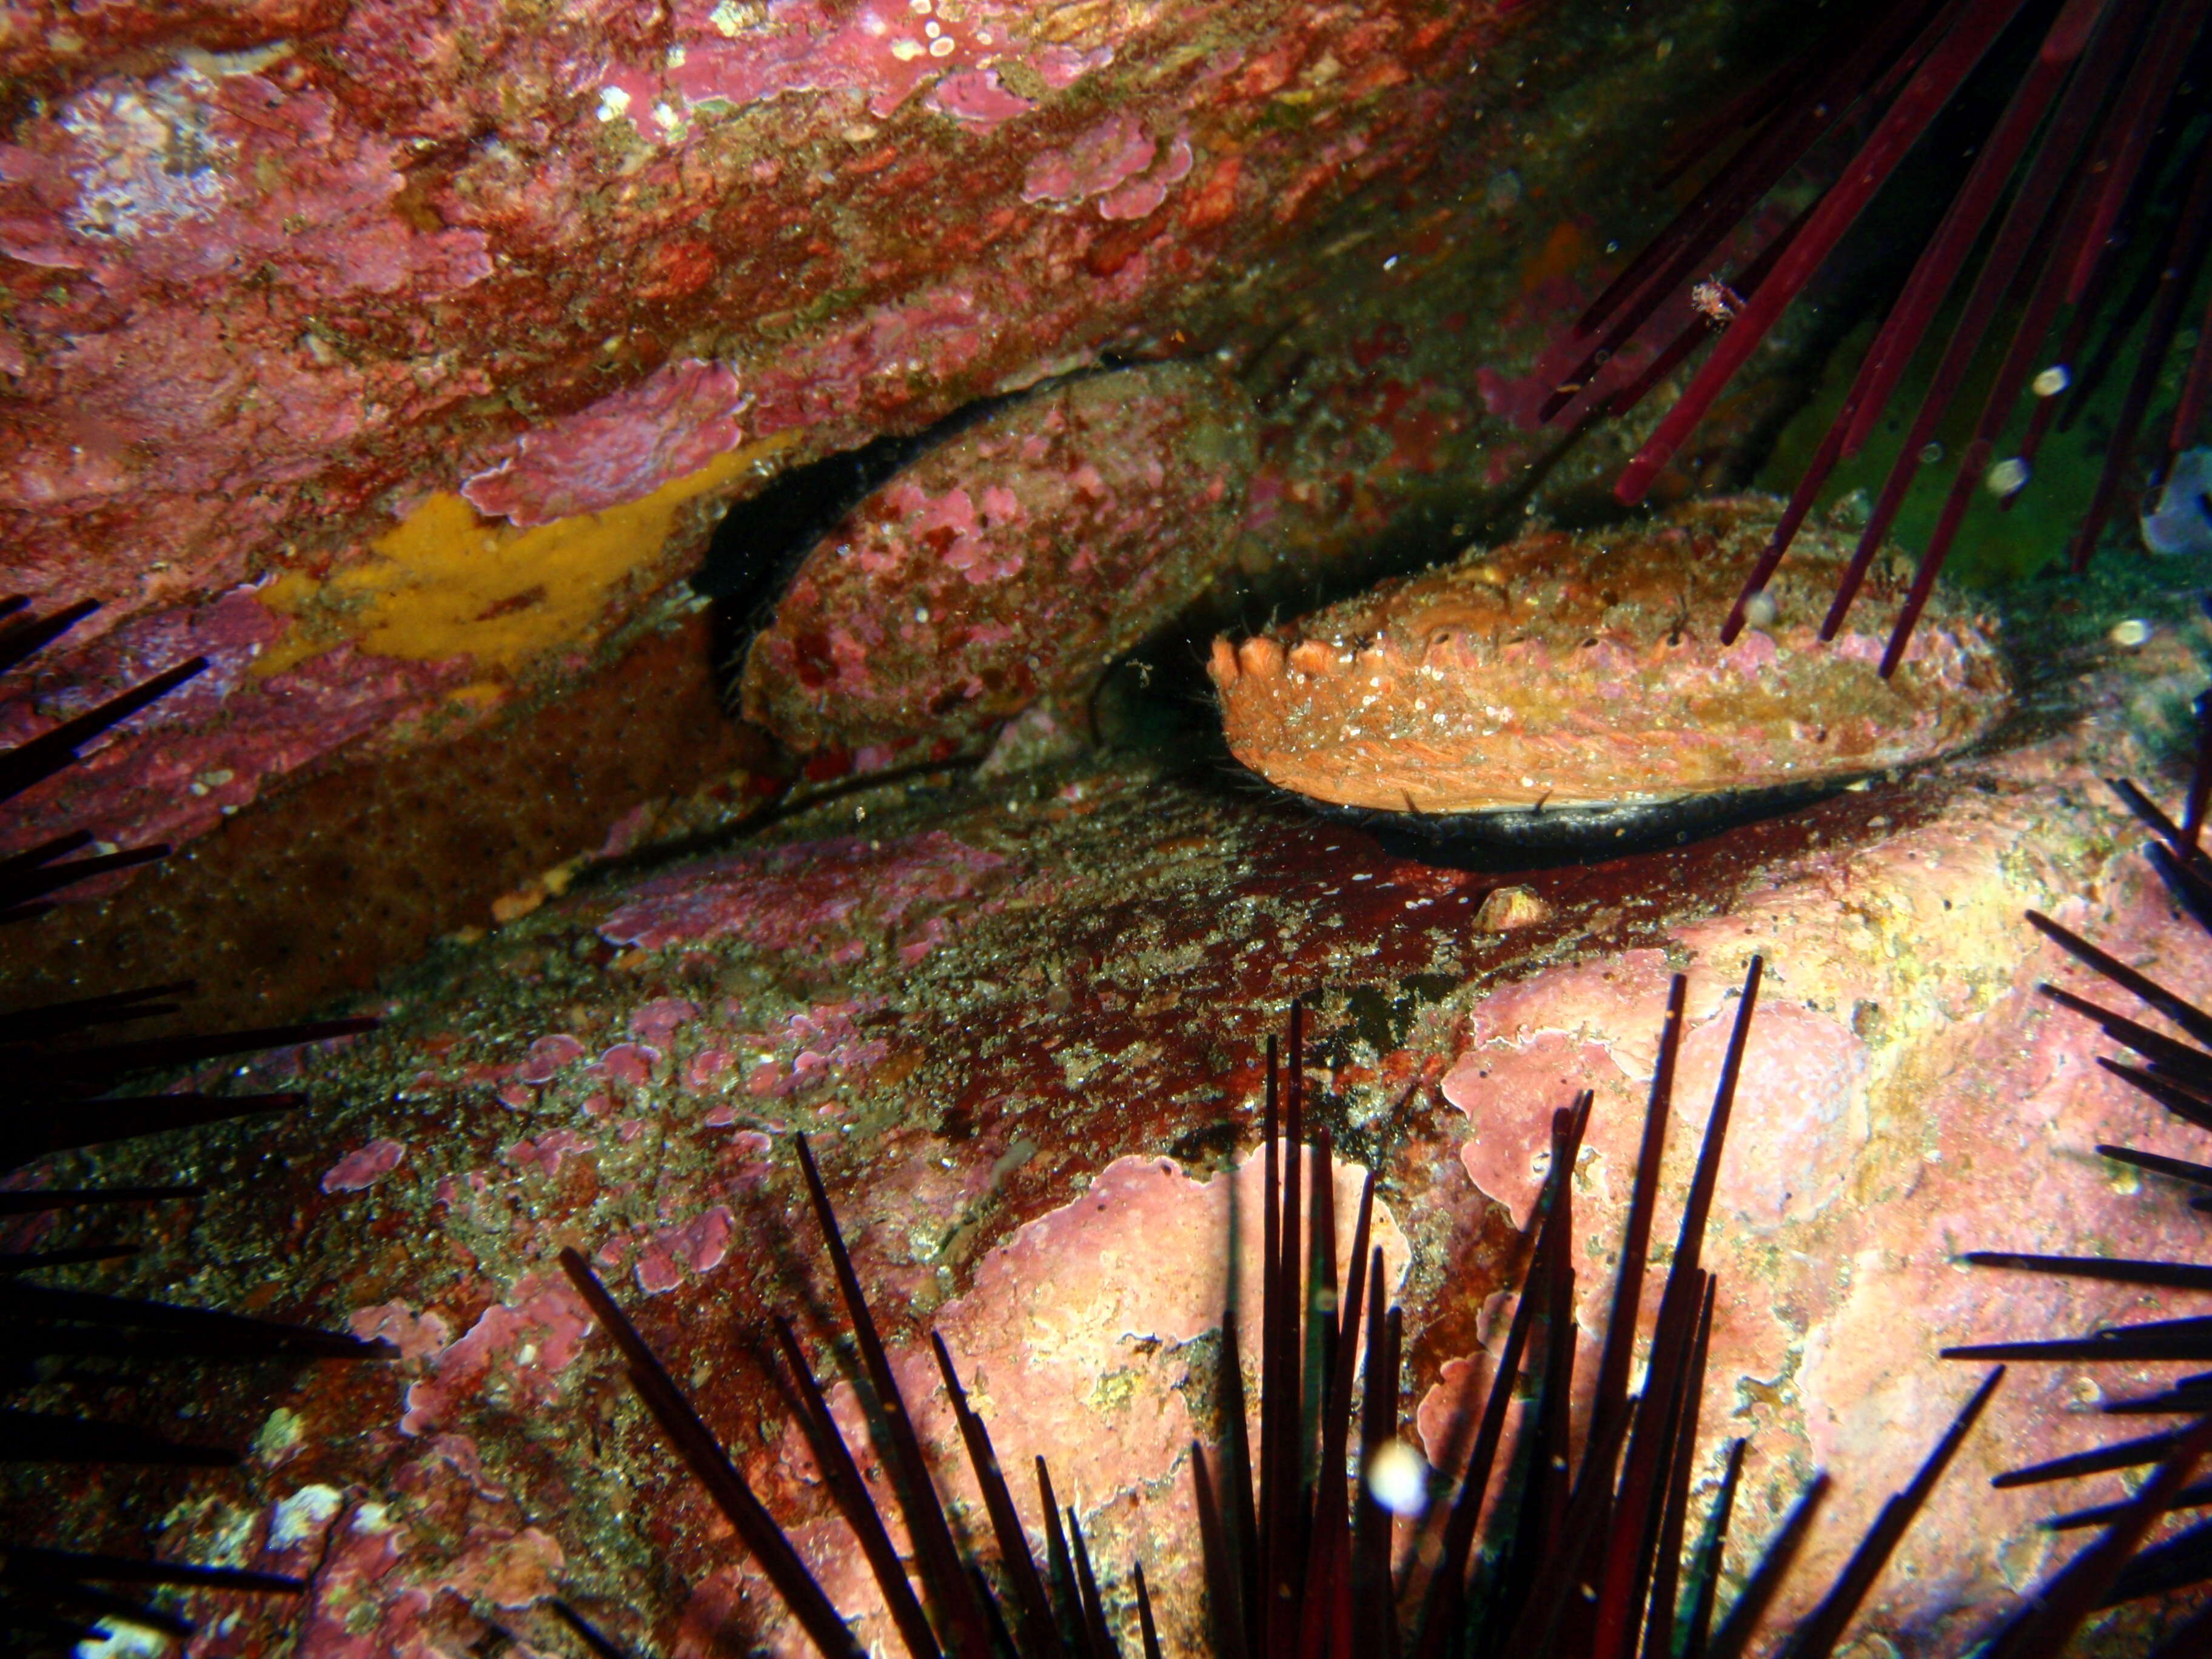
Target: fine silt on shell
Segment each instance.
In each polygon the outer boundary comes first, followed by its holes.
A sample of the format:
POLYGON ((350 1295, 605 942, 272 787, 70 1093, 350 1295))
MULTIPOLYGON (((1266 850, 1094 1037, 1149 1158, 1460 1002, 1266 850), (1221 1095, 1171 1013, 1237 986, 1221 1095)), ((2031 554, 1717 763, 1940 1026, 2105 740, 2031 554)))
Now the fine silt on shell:
POLYGON ((2010 685, 1990 624, 1939 592, 1895 676, 1884 682, 1876 670, 1904 590, 1901 576, 1877 568, 1844 631, 1826 644, 1816 635, 1845 551, 1826 537, 1802 536, 1741 635, 1724 648, 1718 634, 1747 564, 1772 528, 1775 506, 1759 500, 1702 502, 1657 523, 1580 535, 1542 531, 1236 643, 1217 637, 1210 658, 1231 752, 1270 782, 1330 805, 1404 815, 1510 840, 1569 840, 1705 821, 1932 757, 1984 737, 2007 712, 2010 685))

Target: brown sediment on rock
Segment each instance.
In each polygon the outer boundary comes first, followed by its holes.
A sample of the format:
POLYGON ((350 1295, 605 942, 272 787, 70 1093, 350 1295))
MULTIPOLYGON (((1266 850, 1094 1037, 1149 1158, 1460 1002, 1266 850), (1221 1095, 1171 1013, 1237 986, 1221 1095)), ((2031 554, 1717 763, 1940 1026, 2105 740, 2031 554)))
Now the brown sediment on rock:
POLYGON ((1504 809, 1654 806, 1709 795, 1815 786, 1927 759, 1984 737, 2008 711, 2011 686, 1989 622, 1939 593, 1893 679, 1876 671, 1905 587, 1901 574, 1875 573, 1850 629, 1824 644, 1816 631, 1848 549, 1824 535, 1807 535, 1766 591, 1772 619, 1723 649, 1718 633, 1747 562, 1773 527, 1775 503, 1737 498, 1682 508, 1663 522, 1581 535, 1544 531, 1318 612, 1274 635, 1214 644, 1210 664, 1233 754, 1279 787, 1334 805, 1400 812, 1466 815, 1504 809))

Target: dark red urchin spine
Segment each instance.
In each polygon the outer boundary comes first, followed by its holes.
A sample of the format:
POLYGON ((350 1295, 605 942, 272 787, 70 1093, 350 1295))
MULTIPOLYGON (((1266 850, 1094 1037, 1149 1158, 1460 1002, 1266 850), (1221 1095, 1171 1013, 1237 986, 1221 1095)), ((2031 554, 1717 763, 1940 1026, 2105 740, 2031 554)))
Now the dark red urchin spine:
MULTIPOLYGON (((2099 1473, 2156 1467, 2131 1499, 2053 1516, 2045 1523, 2055 1531, 2104 1525, 2106 1537, 2081 1553, 2045 1595, 2088 1611, 2212 1580, 2212 1522, 2200 1522, 2146 1549, 2141 1540, 2165 1512, 2212 1503, 2212 1482, 2186 1483, 2212 1445, 2212 1380, 2197 1374, 2154 1395, 2106 1401, 2100 1409, 2113 1416, 2183 1415, 2196 1423, 2000 1474, 1994 1483, 2006 1487, 2039 1485, 2099 1473)), ((2099 1064, 2186 1123, 2212 1132, 2212 1015, 2046 915, 2029 910, 2028 922, 2081 964, 2140 1001, 2185 1034, 2178 1039, 2047 982, 2039 988, 2058 1005, 2088 1019, 2142 1062, 2136 1065, 2100 1055, 2099 1064)), ((1945 1357, 2097 1364, 2212 1360, 2212 1320, 2187 1316, 2101 1328, 2081 1337, 1966 1345, 1947 1350, 1945 1357)), ((2212 790, 2212 746, 2201 741, 2184 824, 2177 825, 2130 781, 2112 780, 2114 791, 2154 836, 2146 854, 2180 911, 2212 933, 2212 865, 2198 842, 2203 798, 2212 790)), ((2183 1291, 2212 1291, 2212 1263, 1976 1250, 1963 1258, 1976 1266, 2183 1291)), ((2118 1145, 2099 1145, 2098 1152, 2116 1162, 2199 1188, 2212 1188, 2212 1167, 2118 1145)), ((2152 1659, 2179 1659, 2212 1646, 2212 1609, 2170 1632, 2152 1659)), ((1998 1655, 2049 1651, 2008 1632, 1989 1650, 1998 1655)), ((2212 736, 2212 718, 2200 711, 2200 735, 2212 736)), ((2191 1207, 2212 1208, 2201 1194, 2191 1207)))
MULTIPOLYGON (((1881 673, 1893 672, 1973 496, 1988 482, 2003 432, 2032 379, 2042 397, 2002 495, 2014 500, 2061 398, 2070 421, 2099 378, 2068 369, 2096 322, 2110 318, 2105 362, 2140 316, 2148 316, 2138 368, 2122 403, 2094 495, 2069 550, 2080 568, 2118 503, 2163 364, 2212 241, 2212 154, 2199 128, 2212 97, 2188 66, 2202 59, 2212 6, 2207 0, 1890 0, 1848 21, 1700 131, 1695 149, 1713 149, 1747 133, 1692 204, 1636 258, 1554 349, 1571 363, 1540 412, 1544 420, 1626 413, 1720 325, 1722 338, 1616 483, 1623 501, 1638 501, 1771 328, 2005 33, 2048 14, 2038 47, 1871 345, 1848 394, 1723 628, 1725 643, 1745 626, 1744 603, 1765 586, 1835 465, 1860 451, 1985 236, 1989 245, 1960 301, 1948 344, 1822 629, 1833 637, 1979 347, 2002 313, 2019 318, 1886 652, 1881 673), (1601 369, 1686 281, 1709 266, 1725 237, 1829 135, 1861 118, 1872 129, 1832 185, 1750 261, 1735 281, 1742 307, 1693 325, 1661 351, 1639 380, 1598 402, 1584 398, 1601 369), (2142 291, 2116 308, 2111 302, 2130 240, 2146 225, 2148 199, 2170 183, 2183 204, 2143 271, 2142 291), (2053 327, 2070 310, 2047 389, 2041 385, 2053 327)), ((2195 438, 2212 386, 2212 325, 2197 341, 2164 449, 2164 474, 2195 438)))
MULTIPOLYGON (((133 1073, 363 1032, 376 1022, 360 1018, 123 1043, 99 1037, 104 1027, 175 1012, 191 985, 179 981, 0 1013, 0 1171, 12 1172, 45 1154, 259 1113, 290 1110, 305 1102, 297 1093, 230 1097, 179 1092, 118 1097, 112 1091, 133 1073)), ((90 1357, 133 1362, 386 1358, 389 1345, 295 1324, 25 1283, 23 1273, 135 1253, 130 1245, 100 1244, 0 1255, 0 1338, 21 1388, 40 1359, 90 1357)), ((94 1621, 129 1623, 185 1642, 195 1633, 189 1620, 106 1588, 122 1584, 298 1595, 304 1581, 281 1575, 127 1558, 0 1540, 0 1647, 26 1653, 63 1652, 100 1636, 94 1621)), ((232 1448, 179 1440, 134 1424, 0 1405, 0 1462, 228 1467, 240 1461, 232 1448)), ((83 744, 196 676, 206 665, 199 659, 179 665, 0 754, 0 802, 73 765, 83 744)), ((78 830, 0 861, 0 925, 28 922, 51 908, 54 892, 90 878, 166 857, 166 844, 60 862, 93 841, 78 830)), ((0 1217, 204 1198, 204 1187, 178 1186, 0 1192, 0 1217)), ((0 600, 0 671, 20 665, 97 607, 85 601, 40 618, 21 598, 0 600)))
MULTIPOLYGON (((1370 1176, 1353 1228, 1356 1267, 1336 1306, 1331 1271, 1298 1273, 1300 1259, 1334 1261, 1336 1231, 1325 1135, 1267 1164, 1260 1413, 1262 1461, 1255 1501, 1234 1306, 1224 1315, 1221 1445, 1193 1444, 1191 1462, 1215 1653, 1237 1659, 1407 1655, 1412 1659, 1673 1659, 1680 1626, 1685 1659, 1741 1659, 1829 1482, 1817 1474, 1778 1529, 1724 1622, 1713 1629, 1719 1559, 1741 1464, 1742 1442, 1733 1446, 1705 1543, 1681 1566, 1715 1286, 1700 1249, 1761 970, 1753 961, 1665 1286, 1642 1395, 1628 1393, 1629 1358, 1682 1024, 1683 981, 1673 985, 1622 1254, 1622 1270, 1580 1467, 1570 1467, 1567 1405, 1573 1385, 1572 1168, 1591 1107, 1588 1093, 1554 1115, 1554 1154, 1504 1351, 1463 1456, 1394 1583, 1389 1522, 1366 1474, 1396 1435, 1400 1310, 1385 1306, 1381 1253, 1367 1247, 1375 1183, 1370 1176), (1512 1534, 1480 1571, 1475 1545, 1510 1405, 1534 1348, 1543 1327, 1540 1388, 1512 1534), (1364 1334, 1358 1459, 1350 1457, 1356 1334, 1364 1334)), ((1036 1472, 1048 1570, 1042 1572, 988 1441, 941 1340, 933 1346, 999 1545, 997 1575, 918 1547, 910 1583, 797 1342, 778 1328, 802 1423, 838 1504, 860 1537, 908 1651, 922 1659, 960 1650, 960 1607, 976 1611, 998 1653, 1107 1659, 1117 1651, 1076 1512, 1060 1508, 1041 1460, 1036 1472)), ((621 1349, 635 1387, 732 1521, 821 1652, 850 1654, 854 1638, 814 1578, 580 1255, 568 1250, 562 1263, 621 1349)), ((1826 1595, 1784 1643, 1788 1659, 1822 1659, 1836 1650, 1868 1589, 1996 1390, 2002 1367, 1983 1380, 1908 1486, 1888 1502, 1826 1595)), ((2152 1503, 2163 1502, 2204 1437, 2178 1444, 2152 1499, 2135 1502, 2002 1632, 2007 1656, 2053 1653, 2130 1567, 2152 1503)), ((798 1140, 799 1158, 871 1388, 884 1389, 884 1421, 907 1414, 811 1152, 798 1140)), ((908 1516, 945 1517, 916 1439, 902 1448, 895 1432, 878 1442, 908 1516)), ((1303 1115, 1303 1083, 1293 1066, 1283 1089, 1270 1088, 1262 1127, 1271 1134, 1303 1115)), ((1147 1588, 1133 1567, 1139 1638, 1148 1659, 1160 1650, 1147 1588)))

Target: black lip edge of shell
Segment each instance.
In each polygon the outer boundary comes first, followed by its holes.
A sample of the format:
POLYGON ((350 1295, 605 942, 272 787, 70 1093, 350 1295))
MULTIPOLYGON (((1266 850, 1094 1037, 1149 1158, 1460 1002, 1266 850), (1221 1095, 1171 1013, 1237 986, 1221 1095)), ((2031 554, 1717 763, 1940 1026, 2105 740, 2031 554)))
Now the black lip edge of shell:
POLYGON ((1461 812, 1395 811, 1346 805, 1287 792, 1325 817, 1355 823, 1390 851, 1430 863, 1449 863, 1453 855, 1507 852, 1611 856, 1674 847, 1798 809, 1875 780, 1887 780, 1895 769, 1887 769, 1750 788, 1698 792, 1656 799, 1590 805, 1516 806, 1461 812))

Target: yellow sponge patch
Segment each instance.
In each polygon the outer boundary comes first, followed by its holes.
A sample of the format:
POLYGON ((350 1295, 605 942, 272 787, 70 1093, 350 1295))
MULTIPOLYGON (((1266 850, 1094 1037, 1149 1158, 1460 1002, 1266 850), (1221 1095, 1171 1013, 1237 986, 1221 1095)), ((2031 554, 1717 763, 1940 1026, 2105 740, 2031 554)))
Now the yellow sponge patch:
POLYGON ((257 674, 271 675, 349 639, 378 655, 418 659, 471 658, 484 669, 511 670, 550 648, 587 640, 596 633, 620 584, 659 556, 682 505, 732 480, 752 464, 790 447, 800 435, 793 430, 723 453, 704 467, 632 502, 527 529, 483 518, 459 495, 441 492, 426 500, 395 528, 372 543, 369 556, 320 580, 290 572, 267 586, 259 596, 265 607, 295 618, 293 629, 255 662, 257 674))

